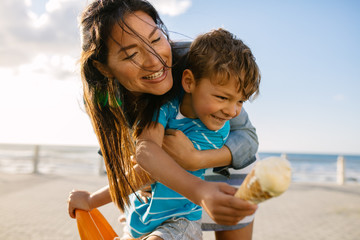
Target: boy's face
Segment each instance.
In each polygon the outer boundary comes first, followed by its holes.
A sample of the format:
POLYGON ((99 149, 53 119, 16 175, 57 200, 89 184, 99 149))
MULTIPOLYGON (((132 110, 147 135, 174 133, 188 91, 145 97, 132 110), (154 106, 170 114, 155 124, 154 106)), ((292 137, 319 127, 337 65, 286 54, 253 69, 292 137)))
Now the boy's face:
POLYGON ((213 130, 217 130, 223 127, 225 122, 239 115, 244 101, 242 94, 237 91, 238 89, 237 81, 235 79, 231 79, 225 84, 218 84, 216 80, 212 81, 207 78, 203 78, 195 85, 194 85, 191 91, 192 99, 192 104, 194 113, 204 124, 208 129, 213 130))

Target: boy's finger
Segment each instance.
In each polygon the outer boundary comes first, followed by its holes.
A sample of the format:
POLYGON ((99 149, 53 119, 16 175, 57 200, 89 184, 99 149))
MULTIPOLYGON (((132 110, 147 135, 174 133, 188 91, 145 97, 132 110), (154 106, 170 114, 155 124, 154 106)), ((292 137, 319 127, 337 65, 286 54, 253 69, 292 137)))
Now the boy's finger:
POLYGON ((167 129, 166 128, 165 135, 175 135, 176 130, 174 129, 167 129))

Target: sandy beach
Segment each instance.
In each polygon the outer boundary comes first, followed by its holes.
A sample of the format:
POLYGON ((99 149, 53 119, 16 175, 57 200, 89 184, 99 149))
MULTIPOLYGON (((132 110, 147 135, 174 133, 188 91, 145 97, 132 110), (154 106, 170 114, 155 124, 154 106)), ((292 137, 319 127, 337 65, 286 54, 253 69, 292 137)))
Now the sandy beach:
MULTIPOLYGON (((344 186, 340 186, 333 184, 292 183, 290 189, 281 196, 260 204, 256 214, 253 240, 286 240, 320 239, 333 240, 355 240, 360 239, 360 184, 348 184, 344 186)), ((106 176, 86 175, 69 176, 59 175, 10 174, 0 173, 0 240, 35 239, 55 239, 80 239, 77 230, 76 221, 68 216, 66 202, 68 194, 73 188, 93 191, 105 185, 107 181, 106 176)), ((118 234, 121 234, 121 225, 116 222, 120 213, 112 203, 99 209, 105 216, 118 234)), ((214 240, 212 232, 204 232, 204 239, 214 240)))

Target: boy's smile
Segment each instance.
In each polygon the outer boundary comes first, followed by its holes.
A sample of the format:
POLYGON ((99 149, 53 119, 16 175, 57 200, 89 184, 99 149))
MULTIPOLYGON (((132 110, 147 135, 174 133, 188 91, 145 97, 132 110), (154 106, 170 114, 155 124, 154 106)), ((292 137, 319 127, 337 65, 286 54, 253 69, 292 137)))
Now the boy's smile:
POLYGON ((189 118, 199 118, 208 129, 213 130, 218 130, 224 126, 225 122, 239 115, 240 114, 244 99, 238 89, 238 81, 232 78, 225 83, 220 83, 215 79, 203 78, 195 82, 195 81, 186 87, 186 85, 184 88, 187 93, 184 97, 181 107, 181 111, 183 115, 189 118))

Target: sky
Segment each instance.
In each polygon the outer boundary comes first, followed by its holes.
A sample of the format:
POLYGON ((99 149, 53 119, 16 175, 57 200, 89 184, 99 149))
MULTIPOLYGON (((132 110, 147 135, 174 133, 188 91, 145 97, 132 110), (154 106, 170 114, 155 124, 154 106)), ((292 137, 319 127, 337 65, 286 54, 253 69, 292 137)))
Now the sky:
MULTIPOLYGON (((352 0, 308 0, 296 1, 276 0, 272 1, 258 0, 249 1, 241 0, 151 0, 170 32, 172 40, 192 40, 199 34, 221 27, 227 29, 241 39, 252 49, 262 74, 260 94, 253 102, 246 102, 244 106, 256 128, 260 143, 259 152, 355 154, 360 154, 360 46, 360 1, 352 0)), ((97 141, 89 120, 82 107, 82 91, 78 61, 80 54, 80 41, 77 18, 89 1, 73 0, 1 0, 0 8, 0 143, 32 144, 83 145, 97 145, 97 141)))

